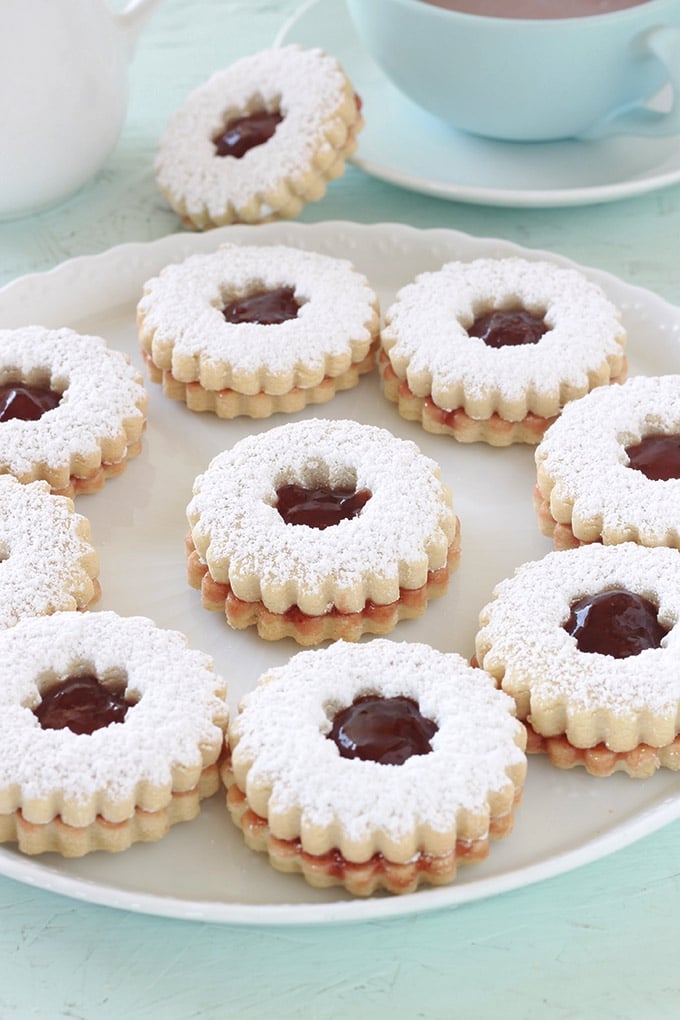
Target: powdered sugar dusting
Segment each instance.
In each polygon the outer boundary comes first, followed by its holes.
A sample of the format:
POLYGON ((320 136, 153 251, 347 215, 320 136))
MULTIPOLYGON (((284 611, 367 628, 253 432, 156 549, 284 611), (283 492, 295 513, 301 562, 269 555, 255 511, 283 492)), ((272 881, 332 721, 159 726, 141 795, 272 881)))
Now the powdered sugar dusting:
POLYGON ((251 602, 260 599, 277 613, 296 603, 306 613, 325 613, 332 604, 346 611, 359 611, 369 597, 383 603, 396 600, 400 583, 413 588, 425 583, 428 569, 438 569, 446 563, 448 549, 457 529, 449 492, 439 479, 438 465, 422 454, 414 443, 398 439, 386 430, 347 420, 310 420, 292 423, 243 439, 231 449, 217 456, 194 484, 194 496, 187 511, 195 546, 215 579, 229 583, 237 596, 251 602), (288 483, 337 486, 350 485, 373 493, 359 515, 323 530, 285 523, 275 507, 277 487, 288 483), (359 601, 353 609, 345 604, 359 601))
POLYGON ((527 563, 495 589, 493 599, 480 613, 481 628, 476 638, 477 656, 483 667, 503 679, 503 688, 519 697, 528 690, 533 714, 563 706, 567 716, 585 712, 596 718, 599 712, 620 719, 640 714, 667 717, 674 728, 680 705, 680 559, 677 551, 665 548, 646 548, 629 542, 614 546, 589 545, 571 550, 551 553, 539 561, 527 563), (658 605, 660 622, 671 629, 658 649, 649 649, 620 660, 606 655, 580 652, 574 639, 562 628, 569 616, 571 603, 584 596, 619 587, 643 596, 658 605))
POLYGON ((399 377, 407 379, 411 391, 422 398, 430 393, 438 406, 448 410, 462 406, 470 417, 485 418, 496 412, 515 421, 530 411, 545 417, 557 413, 564 402, 591 389, 590 376, 610 363, 615 375, 621 367, 625 335, 617 310, 600 288, 580 272, 544 262, 517 258, 495 259, 483 258, 467 263, 451 261, 435 272, 423 273, 401 290, 387 314, 381 341, 399 377), (548 329, 538 343, 494 348, 466 332, 476 317, 492 309, 510 309, 520 307, 543 317, 548 329))
POLYGON ((181 199, 189 216, 200 218, 207 211, 212 220, 220 220, 230 208, 237 212, 263 197, 277 194, 289 179, 295 184, 302 176, 331 165, 346 139, 346 126, 335 123, 347 99, 349 84, 338 62, 318 49, 306 49, 294 45, 262 51, 243 58, 213 76, 191 94, 180 109, 174 114, 160 143, 155 165, 160 189, 181 199), (230 119, 263 109, 281 112, 285 117, 267 143, 250 149, 241 159, 217 157, 212 139, 230 119))
POLYGON ((88 520, 74 512, 71 500, 50 494, 48 483, 36 482, 23 485, 10 475, 0 476, 0 627, 10 627, 24 616, 36 616, 61 610, 73 610, 84 607, 94 596, 92 580, 97 574, 98 559, 95 549, 89 541, 90 531, 88 520))
POLYGON ((360 841, 378 831, 397 841, 422 825, 439 832, 450 832, 459 811, 486 812, 489 792, 508 788, 507 768, 524 762, 520 724, 513 717, 513 704, 482 671, 473 669, 457 654, 443 654, 423 644, 376 640, 358 645, 338 642, 324 650, 297 653, 288 664, 265 675, 256 689, 245 697, 230 729, 235 778, 247 794, 270 790, 266 814, 274 830, 278 816, 292 810, 299 811, 302 826, 339 827, 350 840, 360 841), (421 713, 439 726, 431 741, 432 753, 414 756, 398 766, 341 757, 335 744, 326 738, 334 714, 364 693, 410 697, 418 702, 421 713))
POLYGON ((278 392, 341 372, 367 355, 378 326, 377 299, 367 280, 346 260, 284 246, 240 246, 228 244, 209 254, 196 254, 179 264, 166 267, 159 276, 147 282, 138 310, 144 344, 158 367, 171 370, 177 380, 212 382, 214 387, 278 392), (291 287, 301 307, 296 317, 276 325, 226 322, 222 311, 226 304, 260 290, 274 290, 280 287, 291 287))
POLYGON ((542 488, 563 520, 565 509, 570 509, 577 534, 585 527, 600 532, 605 543, 632 539, 646 545, 672 545, 680 548, 680 479, 650 480, 642 472, 629 468, 625 447, 639 443, 647 435, 680 433, 680 375, 655 377, 636 376, 621 386, 597 390, 566 408, 561 418, 549 428, 535 454, 542 488))
POLYGON ((140 434, 143 426, 146 396, 140 377, 125 355, 108 348, 103 338, 78 334, 69 329, 47 329, 38 325, 20 329, 0 331, 0 384, 22 381, 48 387, 63 394, 59 405, 34 421, 15 419, 0 423, 0 472, 10 473, 25 481, 33 478, 36 465, 54 471, 65 468, 76 475, 78 463, 94 458, 94 468, 101 463, 102 444, 112 443, 122 446, 120 457, 125 455, 126 430, 131 429, 140 434))
POLYGON ((190 649, 182 633, 158 629, 151 620, 140 617, 125 618, 104 611, 93 613, 69 613, 24 620, 0 634, 0 657, 4 670, 0 694, 0 791, 18 790, 23 800, 42 800, 59 791, 64 802, 83 802, 103 792, 110 798, 125 800, 144 782, 170 788, 173 768, 201 765, 203 747, 221 744, 221 727, 226 717, 223 687, 208 656, 190 649), (90 735, 78 735, 67 729, 42 729, 32 711, 40 702, 40 683, 90 671, 100 678, 127 679, 127 692, 140 700, 127 711, 126 720, 97 730, 90 735))

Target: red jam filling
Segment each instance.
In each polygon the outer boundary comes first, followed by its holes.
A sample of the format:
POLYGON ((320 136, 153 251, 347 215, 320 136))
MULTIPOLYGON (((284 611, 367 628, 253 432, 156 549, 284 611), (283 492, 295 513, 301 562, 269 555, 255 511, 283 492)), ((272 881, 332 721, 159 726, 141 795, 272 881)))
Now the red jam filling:
POLYGON ((126 701, 123 695, 106 687, 93 675, 85 674, 76 676, 70 676, 45 692, 39 706, 33 711, 43 729, 60 729, 67 728, 77 734, 89 734, 112 723, 123 722, 132 702, 126 701))
POLYGON ((487 346, 496 348, 537 343, 548 329, 544 319, 524 309, 496 309, 477 318, 467 331, 470 336, 481 338, 487 346))
POLYGON ((352 705, 334 715, 328 738, 334 741, 342 757, 395 765, 402 764, 412 756, 428 754, 432 749, 430 741, 439 728, 435 723, 422 715, 416 700, 403 696, 385 698, 375 695, 365 695, 355 699, 352 705))
POLYGON ((47 388, 34 386, 22 383, 14 383, 0 386, 0 422, 16 419, 27 421, 34 421, 39 419, 43 414, 59 405, 62 395, 47 388))
POLYGON ((296 525, 303 524, 321 530, 337 524, 342 520, 356 518, 371 496, 371 492, 367 489, 357 490, 352 487, 336 487, 318 486, 310 488, 295 484, 288 484, 277 489, 277 499, 276 508, 286 523, 296 525))
POLYGON ((274 134, 283 117, 279 112, 263 111, 234 118, 228 121, 223 130, 212 138, 218 156, 222 157, 229 156, 239 159, 251 149, 267 142, 274 134))
POLYGON ((572 603, 570 616, 563 628, 575 638, 580 651, 597 653, 623 659, 635 655, 648 648, 658 648, 668 630, 658 620, 658 607, 646 598, 623 589, 614 589, 591 596, 586 596, 572 603))
POLYGON ((643 473, 648 478, 652 480, 666 480, 680 478, 680 434, 673 435, 651 435, 642 439, 640 443, 626 448, 630 467, 643 473))
POLYGON ((267 325, 275 325, 297 317, 300 305, 296 299, 294 289, 286 286, 274 289, 258 291, 232 302, 223 308, 223 314, 226 321, 230 323, 249 323, 267 325))

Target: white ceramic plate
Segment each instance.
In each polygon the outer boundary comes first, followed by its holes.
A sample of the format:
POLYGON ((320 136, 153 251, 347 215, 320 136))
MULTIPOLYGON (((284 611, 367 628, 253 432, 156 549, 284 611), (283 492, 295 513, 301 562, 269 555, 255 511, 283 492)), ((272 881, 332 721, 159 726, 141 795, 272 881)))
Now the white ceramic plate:
MULTIPOLYGON (((340 891, 313 891, 301 878, 275 873, 264 856, 248 851, 227 815, 222 796, 212 798, 196 821, 177 826, 157 844, 137 845, 119 856, 96 853, 76 861, 53 855, 28 859, 9 847, 0 848, 0 874, 81 899, 142 912, 225 922, 290 924, 375 918, 454 905, 533 882, 603 856, 680 816, 680 779, 666 772, 637 783, 620 774, 599 782, 579 770, 563 773, 534 756, 513 836, 492 845, 487 862, 460 870, 456 883, 446 888, 421 890, 410 896, 354 901, 340 891)), ((149 423, 142 454, 99 493, 78 498, 77 508, 90 518, 101 559, 102 608, 152 617, 160 625, 184 630, 193 645, 211 653, 228 681, 232 706, 266 668, 286 661, 298 648, 292 641, 267 645, 253 633, 230 631, 222 615, 202 610, 198 594, 186 585, 183 546, 185 511, 194 478, 216 453, 250 432, 263 430, 284 420, 222 422, 209 415, 197 415, 163 397, 158 386, 150 385, 149 423)), ((146 244, 127 244, 100 255, 74 259, 45 274, 22 277, 0 291, 0 321, 7 327, 34 322, 101 334, 141 366, 136 340, 135 309, 144 281, 169 262, 216 247, 221 241, 289 244, 349 257, 371 279, 384 305, 420 270, 435 269, 448 259, 506 255, 524 251, 509 243, 442 230, 421 231, 401 225, 364 226, 332 221, 313 225, 288 224, 228 228, 198 235, 179 234, 146 244)), ((460 445, 402 420, 381 394, 374 374, 324 406, 295 417, 340 416, 382 426, 413 440, 440 464, 462 522, 462 562, 444 598, 432 603, 421 620, 401 623, 392 636, 395 640, 422 640, 445 651, 472 652, 477 616, 495 584, 522 562, 548 553, 551 544, 539 533, 532 508, 533 452, 529 448, 490 449, 482 444, 460 445)), ((630 336, 631 371, 648 374, 680 370, 680 311, 652 294, 598 271, 586 270, 621 307, 630 336)))
POLYGON ((680 135, 664 138, 618 137, 594 142, 520 143, 499 142, 456 131, 425 112, 401 94, 362 47, 346 9, 344 0, 311 0, 283 27, 275 42, 322 47, 340 60, 363 101, 366 125, 359 138, 359 148, 352 161, 373 176, 415 191, 464 202, 498 206, 529 207, 564 206, 604 202, 647 192, 680 181, 680 135))

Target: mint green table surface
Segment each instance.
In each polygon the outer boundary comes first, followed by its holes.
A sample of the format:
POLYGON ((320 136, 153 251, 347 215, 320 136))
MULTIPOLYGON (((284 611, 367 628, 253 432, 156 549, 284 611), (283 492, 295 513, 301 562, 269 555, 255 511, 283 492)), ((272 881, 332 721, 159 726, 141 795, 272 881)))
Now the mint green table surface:
MULTIPOLYGON (((522 1020, 680 1018, 680 821, 598 862, 530 887, 454 909, 393 920, 331 927, 244 928, 162 919, 93 906, 0 879, 0 1018, 289 1018, 504 1018, 522 1020)), ((123 242, 153 239, 180 229, 176 218, 156 191, 151 167, 156 141, 169 115, 193 86, 237 57, 269 45, 295 6, 294 0, 163 0, 140 41, 131 70, 129 116, 119 147, 95 179, 63 206, 26 220, 0 224, 0 283, 123 242)), ((580 208, 517 210, 458 204, 416 194, 382 183, 351 167, 320 203, 307 207, 299 217, 304 223, 339 218, 365 222, 400 221, 420 227, 448 227, 552 250, 654 290, 672 302, 680 303, 680 185, 623 201, 580 208)))

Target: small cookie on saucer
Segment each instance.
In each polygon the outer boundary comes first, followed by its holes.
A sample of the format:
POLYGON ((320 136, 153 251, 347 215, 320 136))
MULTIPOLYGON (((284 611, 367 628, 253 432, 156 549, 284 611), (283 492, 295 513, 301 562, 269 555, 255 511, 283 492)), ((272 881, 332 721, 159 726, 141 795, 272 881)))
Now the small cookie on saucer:
POLYGON ((357 385, 360 375, 372 369, 379 330, 378 300, 367 281, 347 260, 282 245, 262 246, 226 245, 209 254, 195 254, 182 262, 165 267, 158 276, 147 282, 137 312, 141 349, 153 381, 162 383, 165 395, 185 402, 191 411, 211 411, 221 418, 248 417, 263 418, 277 412, 294 413, 308 404, 328 402, 338 391, 357 385))
POLYGON ((398 293, 395 302, 386 312, 379 363, 386 397, 397 403, 401 416, 420 422, 427 431, 450 435, 462 442, 483 441, 499 447, 516 442, 537 443, 550 423, 559 415, 564 405, 595 388, 626 378, 625 333, 618 311, 602 290, 579 270, 513 257, 447 263, 439 271, 423 273, 398 293))
POLYGON ((329 181, 343 174, 346 158, 356 150, 356 136, 363 124, 358 98, 337 60, 318 49, 290 46, 268 49, 243 58, 215 75, 189 95, 182 107, 174 114, 161 140, 155 166, 159 188, 187 226, 203 229, 234 222, 255 223, 296 216, 307 202, 321 199, 329 181))

